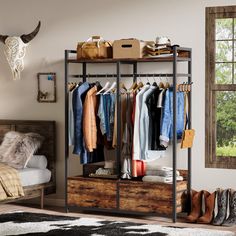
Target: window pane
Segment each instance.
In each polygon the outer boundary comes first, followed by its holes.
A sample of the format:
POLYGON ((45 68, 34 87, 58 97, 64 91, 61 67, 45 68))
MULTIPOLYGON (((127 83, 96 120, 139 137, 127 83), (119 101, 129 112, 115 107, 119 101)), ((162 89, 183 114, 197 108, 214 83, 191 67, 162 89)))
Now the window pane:
POLYGON ((234 41, 234 62, 236 62, 236 41, 234 41))
POLYGON ((233 18, 225 18, 223 19, 216 19, 215 24, 216 22, 216 40, 227 39, 232 39, 233 37, 232 26, 233 22, 233 18))
POLYGON ((234 63, 234 73, 233 84, 236 84, 236 63, 234 63))
POLYGON ((236 39, 236 18, 234 18, 234 39, 236 39))
POLYGON ((220 84, 232 84, 232 63, 216 63, 215 66, 215 83, 220 84))
POLYGON ((232 41, 217 41, 216 44, 216 59, 214 59, 218 62, 232 62, 232 50, 233 52, 232 45, 232 41))
POLYGON ((216 148, 216 156, 220 157, 221 156, 236 157, 236 102, 236 92, 234 91, 218 91, 216 95, 216 122, 217 120, 216 129, 216 134, 217 138, 216 143, 217 147, 216 148))

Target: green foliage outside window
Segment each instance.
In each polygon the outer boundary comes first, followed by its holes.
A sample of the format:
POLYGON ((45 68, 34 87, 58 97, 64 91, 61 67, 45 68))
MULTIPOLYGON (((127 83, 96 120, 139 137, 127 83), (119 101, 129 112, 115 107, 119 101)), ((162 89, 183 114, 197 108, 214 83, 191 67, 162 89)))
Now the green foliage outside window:
MULTIPOLYGON (((230 18, 224 19, 216 19, 216 53, 215 76, 215 84, 236 84, 236 77, 235 79, 236 71, 236 42, 236 19, 230 18)), ((225 156, 236 157, 236 91, 216 91, 216 119, 217 123, 216 128, 216 136, 217 140, 216 154, 218 157, 225 156)))

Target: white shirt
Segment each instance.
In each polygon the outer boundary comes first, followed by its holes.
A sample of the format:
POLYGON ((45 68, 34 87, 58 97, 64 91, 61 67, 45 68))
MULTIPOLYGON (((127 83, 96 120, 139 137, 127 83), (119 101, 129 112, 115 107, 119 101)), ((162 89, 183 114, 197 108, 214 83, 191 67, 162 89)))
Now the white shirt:
POLYGON ((142 98, 144 93, 149 89, 150 85, 145 85, 141 90, 136 96, 135 114, 134 123, 133 140, 133 160, 140 160, 140 140, 140 112, 142 104, 142 98))
POLYGON ((140 141, 140 158, 141 160, 145 160, 148 159, 148 155, 147 150, 148 152, 149 133, 149 121, 148 110, 146 102, 147 98, 156 88, 155 86, 150 86, 148 90, 146 91, 145 92, 142 97, 140 115, 140 122, 139 120, 140 126, 139 124, 140 129, 140 133, 139 137, 140 141))

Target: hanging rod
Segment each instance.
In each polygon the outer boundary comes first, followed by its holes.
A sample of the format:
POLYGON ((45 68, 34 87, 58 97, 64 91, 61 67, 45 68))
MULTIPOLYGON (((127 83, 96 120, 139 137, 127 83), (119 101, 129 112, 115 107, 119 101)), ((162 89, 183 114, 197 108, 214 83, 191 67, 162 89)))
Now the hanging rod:
MULTIPOLYGON (((142 74, 122 74, 119 76, 124 77, 173 77, 173 74, 167 73, 166 74, 164 73, 159 74, 155 73, 154 74, 150 73, 145 74, 141 73, 142 74)), ((117 74, 88 74, 87 73, 86 78, 106 78, 117 77, 117 74)), ((177 77, 191 77, 191 74, 179 73, 178 72, 177 77)), ((84 76, 80 74, 81 75, 70 75, 70 77, 77 78, 84 78, 84 76)))

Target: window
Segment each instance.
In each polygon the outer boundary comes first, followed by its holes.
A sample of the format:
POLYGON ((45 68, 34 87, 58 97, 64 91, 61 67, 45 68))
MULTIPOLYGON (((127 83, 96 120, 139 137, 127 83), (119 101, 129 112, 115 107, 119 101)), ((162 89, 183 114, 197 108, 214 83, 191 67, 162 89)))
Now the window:
POLYGON ((206 167, 236 169, 236 6, 229 6, 227 7, 212 7, 206 8, 206 112, 205 110, 206 122, 205 126, 206 134, 206 142, 205 146, 206 160, 206 167))

